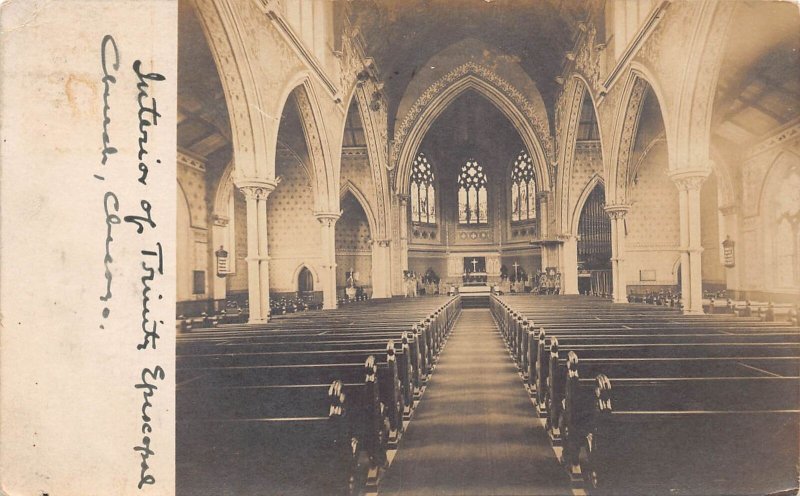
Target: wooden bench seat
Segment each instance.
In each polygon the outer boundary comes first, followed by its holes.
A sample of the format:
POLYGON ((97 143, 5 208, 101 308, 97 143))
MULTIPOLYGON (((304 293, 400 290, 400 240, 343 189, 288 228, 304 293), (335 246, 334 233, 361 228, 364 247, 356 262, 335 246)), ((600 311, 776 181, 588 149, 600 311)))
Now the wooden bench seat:
MULTIPOLYGON (((678 409, 664 409, 665 400, 656 399, 664 395, 638 398, 636 393, 644 391, 633 383, 600 376, 595 380, 596 414, 580 456, 592 494, 760 494, 797 487, 796 467, 800 442, 800 411, 796 407, 798 386, 797 378, 760 378, 716 379, 715 383, 730 382, 723 388, 710 388, 712 379, 672 380, 663 392, 668 397, 677 397, 681 388, 692 400, 693 410, 688 403, 678 409), (720 396, 729 386, 744 397, 732 401, 720 396), (779 392, 789 394, 789 400, 780 398, 779 392), (793 398, 795 407, 788 404, 793 398)), ((662 387, 663 381, 653 381, 649 387, 662 387)))

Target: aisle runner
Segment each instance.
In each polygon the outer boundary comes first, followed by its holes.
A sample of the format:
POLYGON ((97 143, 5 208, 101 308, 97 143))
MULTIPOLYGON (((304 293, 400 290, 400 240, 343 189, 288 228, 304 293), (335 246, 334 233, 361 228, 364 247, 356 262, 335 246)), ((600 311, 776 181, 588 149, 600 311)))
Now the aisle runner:
POLYGON ((488 309, 465 309, 448 341, 424 398, 400 445, 397 455, 380 485, 379 496, 398 495, 494 495, 498 496, 572 494, 567 475, 559 465, 547 438, 497 331, 488 309))

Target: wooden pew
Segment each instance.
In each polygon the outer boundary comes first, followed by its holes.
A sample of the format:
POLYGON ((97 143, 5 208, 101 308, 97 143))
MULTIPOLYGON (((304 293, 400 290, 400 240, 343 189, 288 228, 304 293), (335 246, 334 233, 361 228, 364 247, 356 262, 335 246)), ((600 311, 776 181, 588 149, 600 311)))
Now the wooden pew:
POLYGON ((570 352, 567 361, 567 372, 562 380, 555 381, 556 387, 553 394, 551 407, 548 412, 548 425, 553 431, 553 437, 560 437, 562 441, 564 462, 570 467, 577 467, 579 447, 589 431, 594 414, 595 384, 593 377, 603 374, 618 378, 632 379, 648 378, 652 379, 677 378, 731 378, 754 377, 800 377, 800 361, 795 357, 757 357, 675 358, 632 358, 618 359, 612 358, 580 359, 576 353, 570 352))
MULTIPOLYGON (((295 412, 303 415, 292 417, 269 417, 266 410, 249 417, 225 416, 225 409, 212 406, 212 412, 181 410, 176 427, 176 447, 178 451, 191 453, 191 457, 179 457, 176 463, 177 486, 184 495, 260 494, 267 488, 272 492, 282 494, 327 494, 352 496, 358 494, 361 482, 366 476, 366 467, 363 460, 364 449, 359 439, 351 433, 347 418, 348 399, 342 382, 337 381, 326 387, 315 389, 313 400, 309 399, 304 402, 309 409, 295 412), (244 472, 248 477, 239 477, 244 472)), ((275 413, 292 413, 287 410, 275 413)))
POLYGON ((593 426, 582 449, 581 462, 585 468, 590 494, 764 494, 798 487, 796 467, 800 442, 800 411, 797 406, 800 378, 732 378, 636 380, 612 379, 600 374, 595 381, 596 399, 593 426))

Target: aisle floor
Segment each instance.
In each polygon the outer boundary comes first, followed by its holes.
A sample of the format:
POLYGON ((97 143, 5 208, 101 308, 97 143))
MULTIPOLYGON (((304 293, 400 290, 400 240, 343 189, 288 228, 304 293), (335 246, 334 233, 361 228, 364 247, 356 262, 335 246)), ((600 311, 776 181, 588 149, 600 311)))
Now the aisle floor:
POLYGON ((465 309, 457 322, 421 402, 402 440, 396 457, 382 481, 378 491, 379 496, 487 495, 506 496, 572 495, 567 474, 558 464, 546 434, 535 415, 534 408, 524 388, 488 309, 465 309))

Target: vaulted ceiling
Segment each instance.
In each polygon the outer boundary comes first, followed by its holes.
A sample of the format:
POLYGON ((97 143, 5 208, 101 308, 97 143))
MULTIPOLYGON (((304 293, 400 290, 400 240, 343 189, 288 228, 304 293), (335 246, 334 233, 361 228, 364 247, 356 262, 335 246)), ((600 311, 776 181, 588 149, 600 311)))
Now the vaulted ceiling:
POLYGON ((715 138, 725 144, 724 148, 749 146, 771 132, 800 115, 800 17, 797 6, 790 3, 768 2, 739 2, 736 8, 721 69, 715 103, 713 122, 715 138))
POLYGON ((190 3, 182 0, 179 4, 178 84, 178 124, 177 135, 178 147, 206 160, 210 168, 227 165, 231 155, 231 138, 230 123, 223 90, 213 58, 210 52, 200 23, 190 3))
POLYGON ((384 89, 389 103, 389 115, 393 117, 408 84, 421 67, 433 56, 447 47, 466 38, 476 38, 514 58, 535 82, 543 98, 551 119, 559 87, 554 78, 561 73, 565 53, 573 48, 579 23, 588 17, 587 7, 598 2, 562 0, 371 0, 351 3, 350 21, 360 32, 365 40, 367 55, 373 57, 385 83, 384 89))

